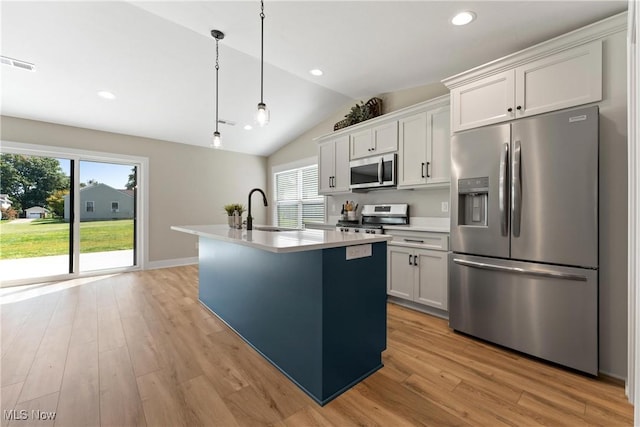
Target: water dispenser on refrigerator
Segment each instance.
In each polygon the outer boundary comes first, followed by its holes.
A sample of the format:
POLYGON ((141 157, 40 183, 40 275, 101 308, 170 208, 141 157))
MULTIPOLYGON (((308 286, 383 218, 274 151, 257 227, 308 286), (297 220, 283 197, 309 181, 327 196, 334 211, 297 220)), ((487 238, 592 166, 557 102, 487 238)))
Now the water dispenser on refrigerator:
POLYGON ((487 226, 487 214, 489 187, 489 177, 481 177, 477 178, 458 179, 458 225, 475 226, 487 226))

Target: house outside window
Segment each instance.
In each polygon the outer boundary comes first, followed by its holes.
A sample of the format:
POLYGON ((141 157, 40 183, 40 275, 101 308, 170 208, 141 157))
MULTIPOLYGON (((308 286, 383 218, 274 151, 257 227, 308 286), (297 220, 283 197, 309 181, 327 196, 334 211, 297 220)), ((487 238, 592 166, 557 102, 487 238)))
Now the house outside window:
POLYGON ((88 212, 94 212, 94 208, 95 202, 93 201, 86 201, 85 206, 85 211, 88 212))
POLYGON ((119 202, 117 201, 112 201, 111 204, 111 211, 112 213, 116 213, 119 212, 119 202))
POLYGON ((312 222, 323 223, 325 216, 325 198, 318 194, 318 165, 314 165, 286 170, 274 173, 275 215, 274 222, 277 226, 301 228, 304 223, 312 222))

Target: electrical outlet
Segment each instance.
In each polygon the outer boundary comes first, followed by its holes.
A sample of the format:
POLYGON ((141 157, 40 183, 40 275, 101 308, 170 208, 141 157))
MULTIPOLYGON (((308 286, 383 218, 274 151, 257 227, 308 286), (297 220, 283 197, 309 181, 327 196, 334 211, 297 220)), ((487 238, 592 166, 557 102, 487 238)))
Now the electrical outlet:
POLYGON ((449 206, 448 202, 442 202, 441 205, 441 211, 446 213, 447 212, 449 211, 449 206))

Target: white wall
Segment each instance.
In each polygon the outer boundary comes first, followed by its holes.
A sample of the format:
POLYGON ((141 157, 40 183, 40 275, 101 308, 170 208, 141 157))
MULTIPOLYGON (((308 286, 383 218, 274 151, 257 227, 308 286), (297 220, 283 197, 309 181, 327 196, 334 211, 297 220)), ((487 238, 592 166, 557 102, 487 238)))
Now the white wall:
MULTIPOLYGON (((155 262, 194 257, 198 254, 195 244, 197 237, 169 230, 172 225, 227 224, 227 218, 222 205, 235 202, 246 204, 248 192, 254 187, 265 188, 267 174, 265 157, 261 157, 125 135, 4 116, 0 118, 0 140, 147 157, 149 162, 149 262, 155 262)), ((267 210, 256 202, 253 214, 257 223, 266 223, 267 210)))

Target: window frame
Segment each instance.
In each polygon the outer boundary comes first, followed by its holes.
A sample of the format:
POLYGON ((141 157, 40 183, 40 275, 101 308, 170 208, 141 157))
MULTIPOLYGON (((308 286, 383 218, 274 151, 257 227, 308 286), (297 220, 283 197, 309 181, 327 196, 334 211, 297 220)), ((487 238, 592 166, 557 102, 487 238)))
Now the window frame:
MULTIPOLYGON (((320 167, 317 156, 315 156, 272 167, 271 175, 273 192, 272 195, 272 224, 279 227, 278 218, 278 209, 279 205, 287 204, 292 205, 300 205, 298 216, 298 226, 301 227, 305 224, 302 219, 302 207, 305 203, 301 198, 296 200, 278 202, 277 180, 276 176, 281 173, 294 170, 298 170, 299 172, 303 169, 315 166, 319 175, 319 169, 320 167)), ((323 212, 322 222, 326 222, 327 210, 327 203, 326 196, 319 194, 315 202, 309 201, 305 204, 317 204, 319 200, 322 200, 323 212)))
POLYGON ((111 213, 119 213, 119 201, 111 201, 111 205, 110 209, 111 213), (116 206, 114 209, 114 204, 116 204, 116 206))
POLYGON ((85 200, 85 213, 95 213, 95 201, 91 201, 87 200, 86 202, 85 200), (91 210, 89 210, 89 206, 91 203, 91 210))

